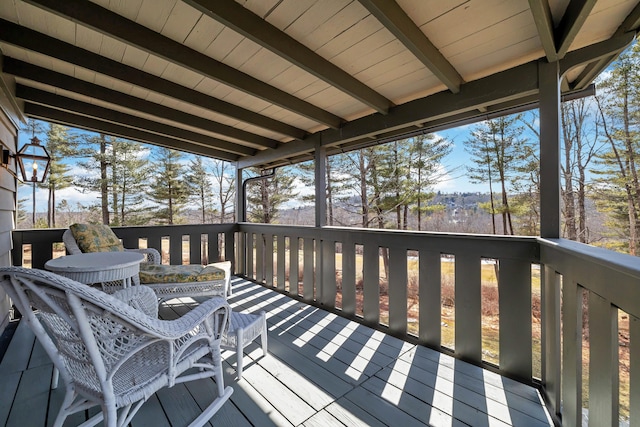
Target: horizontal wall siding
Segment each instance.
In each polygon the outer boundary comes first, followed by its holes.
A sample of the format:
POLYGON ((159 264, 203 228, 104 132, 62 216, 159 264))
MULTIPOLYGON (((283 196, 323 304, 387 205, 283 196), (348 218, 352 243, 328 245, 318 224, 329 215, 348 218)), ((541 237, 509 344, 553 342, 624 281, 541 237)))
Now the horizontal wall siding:
MULTIPOLYGON (((12 242, 11 231, 14 227, 16 204, 16 188, 17 182, 13 175, 5 167, 0 167, 0 265, 9 265, 11 262, 11 255, 12 242)), ((12 110, 9 105, 3 105, 9 101, 3 92, 0 100, 3 104, 0 109, 0 149, 5 149, 13 153, 17 153, 17 129, 13 123, 16 119, 15 117, 9 118, 6 114, 7 109, 12 110)), ((10 302, 4 291, 0 288, 0 333, 3 331, 9 320, 10 302)), ((15 173, 16 169, 15 161, 11 158, 8 167, 11 171, 15 173)))

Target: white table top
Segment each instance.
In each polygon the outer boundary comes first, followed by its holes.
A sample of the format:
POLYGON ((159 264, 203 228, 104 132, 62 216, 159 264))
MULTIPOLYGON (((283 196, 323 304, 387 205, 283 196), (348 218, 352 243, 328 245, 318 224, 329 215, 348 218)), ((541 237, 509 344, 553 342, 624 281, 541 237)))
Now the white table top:
POLYGON ((101 271, 131 267, 138 265, 144 260, 144 255, 137 252, 98 252, 94 253, 90 253, 65 256, 47 261, 44 268, 53 272, 82 272, 101 271))

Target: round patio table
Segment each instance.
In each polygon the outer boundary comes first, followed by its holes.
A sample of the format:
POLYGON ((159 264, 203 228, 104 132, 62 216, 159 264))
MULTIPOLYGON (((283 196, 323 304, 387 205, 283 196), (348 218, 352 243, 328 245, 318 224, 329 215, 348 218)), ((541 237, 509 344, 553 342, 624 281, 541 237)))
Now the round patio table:
POLYGON ((47 261, 44 267, 50 271, 85 284, 100 284, 105 292, 110 292, 131 286, 139 274, 139 265, 145 259, 141 253, 131 252, 97 252, 65 256, 47 261))

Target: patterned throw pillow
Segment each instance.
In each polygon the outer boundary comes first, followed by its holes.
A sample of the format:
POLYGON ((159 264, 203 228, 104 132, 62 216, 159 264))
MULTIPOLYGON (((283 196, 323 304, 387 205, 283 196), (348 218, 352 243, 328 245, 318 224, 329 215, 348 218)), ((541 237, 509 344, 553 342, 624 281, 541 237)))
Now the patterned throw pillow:
POLYGON ((113 232, 109 226, 101 224, 74 224, 69 227, 73 236, 80 249, 83 253, 93 252, 124 251, 122 243, 113 232))
POLYGON ((141 265, 139 274, 140 282, 144 284, 165 283, 178 283, 203 282, 217 280, 223 280, 225 277, 225 271, 214 266, 190 265, 141 265))

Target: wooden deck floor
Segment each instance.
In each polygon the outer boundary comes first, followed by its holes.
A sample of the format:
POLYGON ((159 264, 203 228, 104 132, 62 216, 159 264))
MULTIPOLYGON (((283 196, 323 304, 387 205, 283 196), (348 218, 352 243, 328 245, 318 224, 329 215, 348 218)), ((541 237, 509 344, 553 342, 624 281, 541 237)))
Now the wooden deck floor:
MULTIPOLYGON (((243 378, 240 382, 235 375, 235 355, 225 351, 226 384, 233 386, 234 392, 230 399, 211 420, 211 426, 386 426, 548 426, 553 425, 538 393, 535 389, 423 347, 413 345, 240 279, 233 280, 234 296, 229 300, 236 311, 267 311, 269 334, 269 356, 263 357, 259 346, 254 343, 247 350, 243 378)), ((62 400, 62 389, 48 390, 53 365, 25 325, 19 325, 0 367, 0 426, 50 426, 62 400)), ((148 400, 133 420, 131 426, 184 426, 198 414, 199 405, 208 403, 207 396, 214 391, 211 379, 163 390, 148 400)), ((174 301, 162 310, 171 317, 185 308, 174 301)), ((76 425, 83 420, 68 419, 67 425, 76 425)))

